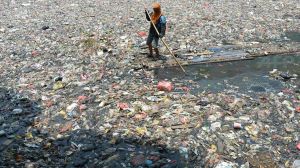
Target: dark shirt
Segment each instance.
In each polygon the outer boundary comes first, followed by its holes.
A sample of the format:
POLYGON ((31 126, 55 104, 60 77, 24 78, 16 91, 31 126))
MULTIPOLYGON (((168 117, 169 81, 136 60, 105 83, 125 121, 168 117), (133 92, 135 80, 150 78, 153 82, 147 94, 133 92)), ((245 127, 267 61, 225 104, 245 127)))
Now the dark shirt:
MULTIPOLYGON (((166 26, 166 17, 162 15, 161 15, 158 22, 155 25, 158 31, 161 35, 162 36, 166 35, 165 34, 166 26)), ((152 22, 149 30, 149 34, 155 34, 155 36, 157 36, 158 38, 158 36, 156 32, 154 26, 153 28, 152 22)), ((145 11, 146 17, 147 20, 150 21, 150 17, 147 15, 147 11, 145 11)), ((151 16, 153 13, 152 11, 149 15, 151 16)))

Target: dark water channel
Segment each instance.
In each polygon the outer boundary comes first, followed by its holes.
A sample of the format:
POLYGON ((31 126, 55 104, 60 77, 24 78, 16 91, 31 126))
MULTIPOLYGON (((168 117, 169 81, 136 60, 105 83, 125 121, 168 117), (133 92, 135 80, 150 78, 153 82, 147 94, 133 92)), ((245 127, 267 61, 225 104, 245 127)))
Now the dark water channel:
POLYGON ((294 42, 300 42, 300 32, 294 32, 296 31, 292 32, 286 32, 285 35, 288 39, 294 42))
MULTIPOLYGON (((278 91, 284 88, 288 85, 290 81, 286 82, 279 80, 273 79, 269 77, 269 72, 276 68, 280 71, 287 72, 290 74, 295 74, 300 75, 300 54, 294 55, 279 55, 275 56, 259 57, 252 60, 246 60, 230 62, 218 63, 211 63, 195 65, 186 66, 184 67, 188 75, 184 75, 178 67, 167 68, 161 69, 156 69, 155 72, 156 77, 160 80, 167 79, 176 79, 181 81, 188 80, 192 80, 198 83, 200 87, 195 92, 199 91, 208 90, 214 92, 221 91, 225 89, 233 89, 237 91, 250 93, 278 91)), ((299 77, 293 81, 299 84, 299 77)))

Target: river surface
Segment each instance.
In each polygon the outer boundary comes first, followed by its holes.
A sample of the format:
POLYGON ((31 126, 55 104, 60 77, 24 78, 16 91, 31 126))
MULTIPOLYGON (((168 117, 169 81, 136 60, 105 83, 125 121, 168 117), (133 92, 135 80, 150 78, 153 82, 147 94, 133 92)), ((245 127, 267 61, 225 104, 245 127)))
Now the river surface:
MULTIPOLYGON (((184 67, 188 75, 183 74, 180 68, 176 67, 166 68, 160 69, 156 69, 155 72, 156 77, 160 80, 168 79, 169 80, 173 79, 182 80, 192 80, 198 83, 200 87, 196 91, 201 91, 208 90, 213 92, 217 92, 222 91, 226 89, 232 89, 232 86, 234 86, 235 90, 241 92, 255 93, 258 92, 268 92, 277 91, 287 87, 290 81, 283 82, 282 80, 275 79, 269 77, 269 72, 274 69, 291 74, 295 74, 300 75, 300 54, 295 54, 293 55, 278 55, 274 56, 258 57, 252 60, 244 60, 231 62, 215 63, 211 63, 194 65, 186 66, 184 67)), ((298 77, 292 81, 299 84, 299 77, 298 77)))

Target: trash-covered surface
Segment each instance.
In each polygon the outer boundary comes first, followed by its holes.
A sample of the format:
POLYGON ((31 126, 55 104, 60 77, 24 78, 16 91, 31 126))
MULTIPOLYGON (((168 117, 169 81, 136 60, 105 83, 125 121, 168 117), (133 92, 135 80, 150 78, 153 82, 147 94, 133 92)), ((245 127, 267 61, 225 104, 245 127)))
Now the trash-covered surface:
MULTIPOLYGON (((135 0, 131 1, 108 0, 104 1, 56 1, 50 0, 36 1, 3 0, 0 7, 0 144, 0 165, 6 167, 171 167, 297 167, 299 163, 299 145, 300 97, 298 71, 277 67, 255 72, 280 83, 280 87, 264 92, 269 86, 263 88, 253 85, 254 95, 239 91, 232 83, 217 84, 228 87, 213 93, 206 84, 191 78, 180 77, 180 73, 170 79, 159 79, 153 70, 147 68, 164 65, 164 61, 155 62, 146 58, 147 49, 145 45, 149 24, 145 20, 143 8, 144 2, 135 0)), ((237 57, 245 59, 249 56, 298 51, 300 47, 298 42, 285 37, 286 32, 299 32, 299 0, 242 2, 230 1, 175 1, 167 0, 162 2, 162 6, 168 19, 168 30, 166 34, 166 40, 180 61, 189 63, 196 59, 237 57)), ((163 46, 160 52, 169 58, 166 62, 172 64, 172 59, 163 46)), ((215 69, 222 73, 222 64, 216 64, 215 69)), ((199 74, 206 78, 208 73, 201 70, 199 74)), ((239 69, 234 66, 232 68, 237 74, 239 69)), ((299 62, 295 61, 295 67, 299 67, 299 62)), ((254 81, 248 80, 249 85, 254 81)))

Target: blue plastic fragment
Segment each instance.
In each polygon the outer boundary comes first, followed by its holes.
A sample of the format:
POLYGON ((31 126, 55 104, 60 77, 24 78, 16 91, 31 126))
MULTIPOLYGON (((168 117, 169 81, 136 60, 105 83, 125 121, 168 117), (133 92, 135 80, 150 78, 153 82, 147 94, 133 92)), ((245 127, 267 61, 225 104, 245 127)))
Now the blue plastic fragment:
POLYGON ((151 166, 153 163, 153 161, 149 160, 145 160, 145 164, 148 166, 151 166))

